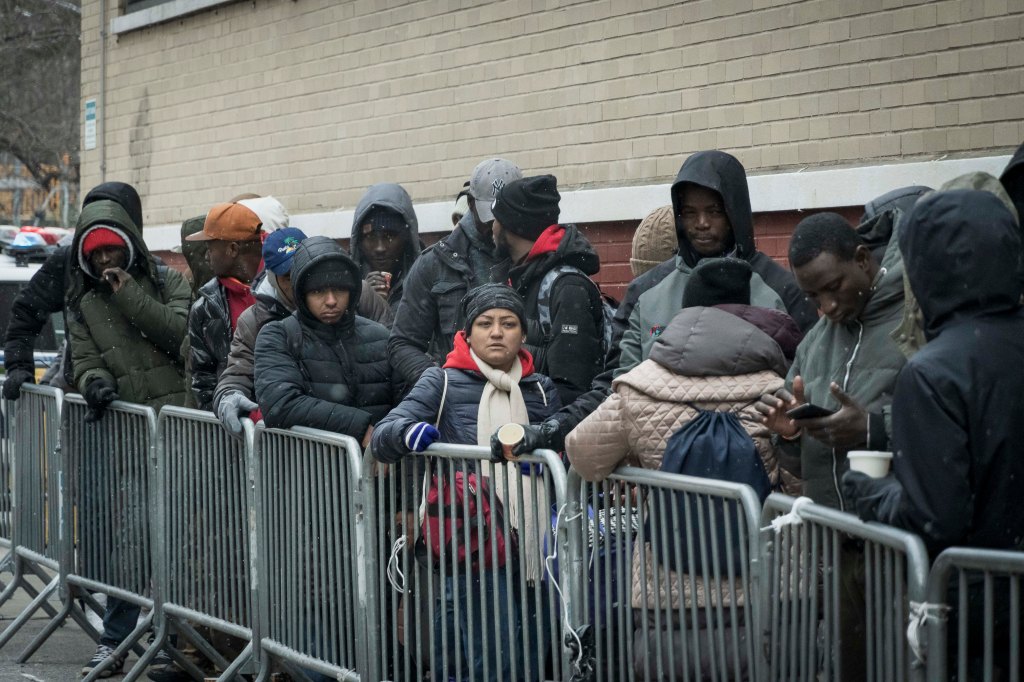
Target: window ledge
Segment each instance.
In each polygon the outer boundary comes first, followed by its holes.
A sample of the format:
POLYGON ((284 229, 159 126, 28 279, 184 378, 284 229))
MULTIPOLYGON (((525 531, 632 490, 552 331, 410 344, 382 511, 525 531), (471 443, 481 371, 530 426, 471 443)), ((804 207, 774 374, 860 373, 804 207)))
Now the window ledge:
POLYGON ((228 4, 238 0, 173 0, 162 4, 128 13, 110 20, 110 32, 115 35, 148 27, 218 6, 228 4))

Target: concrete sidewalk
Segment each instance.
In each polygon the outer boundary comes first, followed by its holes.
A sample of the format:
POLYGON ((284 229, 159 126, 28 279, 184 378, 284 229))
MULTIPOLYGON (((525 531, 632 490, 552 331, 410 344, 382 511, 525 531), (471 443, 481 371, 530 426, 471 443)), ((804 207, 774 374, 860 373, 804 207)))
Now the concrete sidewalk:
MULTIPOLYGON (((50 619, 41 608, 29 622, 25 624, 11 642, 0 650, 0 682, 72 682, 81 678, 80 671, 95 651, 95 643, 71 620, 57 630, 42 646, 26 664, 17 664, 15 659, 50 619)), ((26 593, 19 589, 13 597, 0 608, 0 630, 5 629, 30 601, 26 593)), ((8 572, 0 575, 5 585, 11 577, 8 572)), ((55 595, 52 601, 56 609, 58 605, 55 595)), ((136 656, 129 655, 129 666, 136 656)), ((110 679, 117 680, 121 678, 119 674, 110 679)))

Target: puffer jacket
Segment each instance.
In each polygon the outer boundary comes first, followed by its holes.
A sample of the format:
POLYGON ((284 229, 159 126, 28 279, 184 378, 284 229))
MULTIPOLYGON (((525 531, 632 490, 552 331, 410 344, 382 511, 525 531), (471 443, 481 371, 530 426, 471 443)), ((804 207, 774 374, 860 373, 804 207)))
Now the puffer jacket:
MULTIPOLYGON (((258 333, 255 354, 255 386, 256 398, 267 426, 281 428, 304 426, 342 433, 361 441, 370 426, 376 423, 395 405, 401 386, 394 380, 387 352, 388 330, 381 325, 358 316, 351 305, 338 323, 330 325, 320 323, 305 305, 305 282, 312 266, 326 261, 348 269, 355 280, 360 281, 358 268, 339 245, 326 237, 311 237, 301 243, 293 257, 292 276, 297 308, 289 317, 266 324, 258 333)), ((352 298, 357 299, 360 291, 352 291, 352 298)))
POLYGON ((549 376, 558 388, 562 403, 567 404, 589 389, 593 379, 603 368, 603 302, 598 287, 587 277, 600 271, 600 263, 596 251, 575 225, 551 225, 538 238, 523 262, 509 270, 509 283, 524 298, 527 323, 527 340, 524 346, 533 356, 537 372, 549 376), (539 321, 539 292, 543 279, 548 272, 562 266, 572 266, 579 272, 567 272, 557 277, 549 294, 550 333, 546 338, 539 321))
POLYGON ((191 387, 198 409, 208 411, 213 409, 213 396, 220 374, 224 371, 231 345, 232 333, 227 296, 223 285, 214 277, 199 288, 197 298, 191 307, 188 318, 189 356, 189 368, 191 375, 191 387))
POLYGON ((771 442, 770 433, 761 423, 752 404, 762 395, 781 389, 787 364, 778 343, 758 328, 725 310, 697 307, 683 309, 660 336, 649 359, 613 381, 613 394, 567 436, 566 452, 573 467, 588 481, 602 481, 621 464, 659 470, 667 442, 676 431, 698 415, 691 405, 707 410, 738 412, 744 427, 754 441, 774 490, 798 495, 800 488, 798 477, 789 469, 796 469, 797 459, 784 465, 771 442))
POLYGON ((100 377, 115 381, 120 400, 145 404, 158 410, 162 405, 183 405, 185 401, 184 371, 179 351, 185 333, 187 312, 191 294, 186 280, 176 271, 158 264, 148 250, 139 231, 123 209, 113 201, 98 201, 83 207, 71 249, 76 256, 69 263, 69 286, 66 302, 75 384, 80 392, 93 380, 100 377), (95 225, 113 227, 128 240, 130 257, 127 272, 133 276, 115 295, 108 287, 99 285, 98 273, 93 273, 81 250, 83 236, 95 225))
MULTIPOLYGON (((837 324, 824 317, 809 331, 800 345, 787 377, 787 388, 792 390, 793 377, 803 377, 806 402, 832 409, 839 409, 840 405, 831 393, 830 385, 833 381, 869 413, 866 450, 886 450, 890 449, 892 396, 897 377, 906 362, 906 357, 891 335, 904 318, 903 262, 896 238, 890 238, 872 293, 858 320, 837 324)), ((805 494, 821 505, 846 510, 839 483, 848 466, 845 449, 834 449, 804 433, 798 441, 780 444, 789 452, 800 451, 805 494)), ((899 233, 897 224, 891 234, 899 233)))

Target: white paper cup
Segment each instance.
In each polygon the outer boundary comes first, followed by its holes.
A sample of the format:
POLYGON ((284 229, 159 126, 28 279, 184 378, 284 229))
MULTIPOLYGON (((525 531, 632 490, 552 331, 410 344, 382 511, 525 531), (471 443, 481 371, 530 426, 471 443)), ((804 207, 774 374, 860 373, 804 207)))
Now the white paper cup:
POLYGON ((874 478, 881 478, 887 476, 894 453, 881 451, 851 451, 846 455, 849 462, 849 468, 854 471, 862 472, 874 478))
POLYGON ((508 423, 499 428, 497 434, 499 442, 502 444, 503 452, 506 459, 512 459, 512 450, 525 438, 525 431, 522 425, 514 423, 508 423))

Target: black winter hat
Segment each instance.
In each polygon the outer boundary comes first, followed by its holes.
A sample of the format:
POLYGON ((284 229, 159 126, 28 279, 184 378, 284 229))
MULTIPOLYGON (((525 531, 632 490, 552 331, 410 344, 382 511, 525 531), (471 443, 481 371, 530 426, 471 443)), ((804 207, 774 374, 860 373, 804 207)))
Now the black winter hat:
POLYGON ((347 267, 338 259, 326 259, 311 265, 303 275, 302 284, 303 294, 320 289, 331 287, 351 291, 359 291, 360 283, 356 280, 353 270, 347 267))
POLYGON ((525 333, 527 326, 525 314, 525 303, 521 296, 509 286, 504 284, 490 283, 475 288, 468 292, 461 302, 460 308, 465 324, 465 331, 468 335, 475 319, 485 311, 495 308, 507 309, 516 314, 525 333))
POLYGON ((141 202, 139 195, 133 186, 120 182, 106 182, 95 187, 87 193, 83 200, 83 207, 95 201, 104 200, 110 200, 120 205, 125 211, 139 230, 143 230, 143 220, 141 202))
POLYGON ((726 258, 703 258, 692 271, 684 290, 682 307, 711 306, 722 304, 750 304, 750 282, 752 271, 749 263, 741 259, 725 257, 726 258))
POLYGON ((525 239, 536 240, 546 228, 558 222, 560 196, 557 190, 557 178, 552 175, 543 175, 523 178, 509 183, 500 189, 496 196, 492 209, 494 216, 500 221, 502 228, 525 239))

